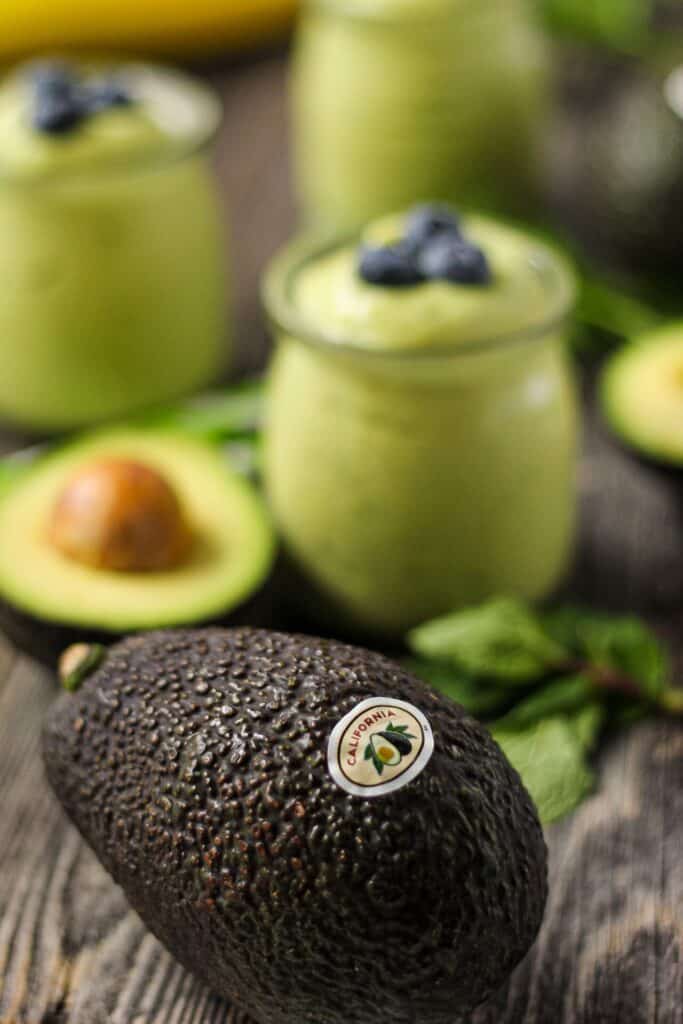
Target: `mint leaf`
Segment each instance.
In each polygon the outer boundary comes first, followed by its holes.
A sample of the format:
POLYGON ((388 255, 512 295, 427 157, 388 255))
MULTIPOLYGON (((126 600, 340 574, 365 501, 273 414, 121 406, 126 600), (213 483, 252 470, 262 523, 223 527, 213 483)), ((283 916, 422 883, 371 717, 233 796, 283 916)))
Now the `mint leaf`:
POLYGON ((541 0, 544 13, 551 28, 560 34, 595 43, 607 44, 619 49, 631 50, 640 48, 647 38, 649 17, 653 8, 653 0, 541 0))
POLYGON ((590 663, 593 678, 597 688, 618 693, 636 698, 640 695, 655 702, 667 685, 670 677, 669 660, 659 640, 646 624, 634 617, 614 617, 570 607, 546 615, 543 621, 546 630, 557 642, 567 647, 580 659, 590 663))
POLYGON ((522 602, 508 598, 502 598, 426 623, 408 634, 408 644, 413 652, 423 657, 440 659, 453 664, 471 676, 487 678, 508 685, 529 684, 566 661, 568 652, 545 632, 534 612, 522 602))
POLYGON ((495 722, 495 728, 506 730, 514 730, 525 729, 545 717, 574 712, 580 709, 593 698, 594 690, 592 682, 587 676, 579 674, 574 676, 562 677, 547 683, 519 703, 495 722))
MULTIPOLYGON (((516 730, 493 728, 492 734, 521 777, 538 810, 541 821, 545 824, 558 820, 573 810, 593 787, 594 779, 586 761, 586 747, 584 741, 588 732, 589 721, 584 710, 575 716, 555 716, 544 719, 526 729, 516 730)), ((591 709, 590 724, 594 730, 596 718, 601 712, 599 707, 595 710, 591 709)))
POLYGON ((265 400, 263 384, 259 381, 251 381, 221 391, 211 392, 186 400, 144 416, 142 422, 146 424, 174 429, 200 436, 207 440, 230 440, 257 433, 263 425, 265 400))
POLYGON ((600 703, 593 701, 571 716, 568 723, 574 734, 586 752, 592 751, 595 747, 606 717, 605 709, 600 703))
POLYGON ((430 684, 437 690, 461 705, 471 714, 477 716, 489 716, 510 704, 510 693, 508 689, 488 684, 474 679, 453 666, 440 661, 429 661, 425 659, 404 659, 403 664, 406 668, 419 678, 430 684))

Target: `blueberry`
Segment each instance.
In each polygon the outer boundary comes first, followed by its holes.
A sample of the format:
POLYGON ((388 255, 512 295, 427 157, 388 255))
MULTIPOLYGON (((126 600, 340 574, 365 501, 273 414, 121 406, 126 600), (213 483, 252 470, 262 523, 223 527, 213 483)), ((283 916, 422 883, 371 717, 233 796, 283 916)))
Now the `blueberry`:
POLYGON ((113 78, 108 78, 91 83, 86 92, 86 100, 89 113, 95 113, 116 107, 130 106, 133 101, 130 94, 121 82, 113 78))
POLYGON ((422 273, 427 279, 443 279, 466 285, 485 285, 490 283, 492 279, 491 269, 485 253, 477 246, 461 238, 445 235, 434 237, 432 242, 423 248, 419 258, 419 266, 422 273))
POLYGON ((444 234, 453 237, 460 237, 460 222, 456 214, 448 207, 433 204, 415 207, 407 217, 405 232, 405 240, 417 252, 433 239, 444 234))
POLYGON ((81 122, 85 114, 82 106, 75 95, 61 95, 57 93, 38 97, 33 116, 33 125, 39 131, 51 134, 62 134, 72 130, 81 122))
POLYGON ((420 283, 423 279, 418 267, 412 249, 401 242, 379 247, 365 247, 361 249, 359 257, 358 270, 361 277, 367 283, 390 287, 401 287, 414 285, 420 283))
POLYGON ((32 65, 29 71, 30 80, 36 92, 38 98, 43 98, 49 96, 70 96, 76 87, 76 78, 70 66, 62 62, 54 61, 46 61, 32 65))

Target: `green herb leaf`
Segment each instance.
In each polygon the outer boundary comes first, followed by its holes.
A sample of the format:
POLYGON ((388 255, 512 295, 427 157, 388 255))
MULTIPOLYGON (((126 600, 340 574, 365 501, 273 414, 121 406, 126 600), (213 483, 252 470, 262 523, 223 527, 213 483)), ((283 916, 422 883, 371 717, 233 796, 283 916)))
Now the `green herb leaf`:
POLYGON ((594 696, 594 686, 587 676, 579 674, 574 676, 564 676, 546 683, 512 708, 509 712, 495 721, 495 728, 506 730, 524 729, 536 723, 543 718, 556 715, 574 712, 582 708, 594 696))
POLYGON ((625 724, 655 707, 668 714, 683 716, 683 689, 671 688, 669 660, 658 638, 646 624, 631 616, 616 617, 569 607, 538 616, 524 603, 505 598, 430 622, 411 632, 408 643, 418 657, 405 662, 406 666, 479 717, 504 712, 491 726, 492 732, 522 776, 537 804, 544 823, 556 820, 577 805, 593 783, 586 757, 595 745, 609 709, 610 724, 625 724))
POLYGON ((365 749, 364 756, 364 760, 370 760, 373 756, 373 754, 372 749, 370 744, 368 744, 365 749))
POLYGON ((670 676, 670 665, 662 646, 653 632, 641 621, 633 617, 613 617, 569 607, 544 617, 544 627, 555 641, 568 647, 575 655, 591 664, 596 686, 607 691, 622 692, 628 696, 629 683, 633 691, 631 695, 635 699, 639 694, 655 702, 666 686, 670 676))
POLYGON ((525 729, 511 730, 494 727, 492 731, 494 737, 520 775, 538 810, 541 821, 545 824, 558 820, 576 807, 593 787, 594 779, 586 761, 586 739, 590 733, 594 738, 602 712, 598 705, 571 716, 554 716, 543 719, 525 729))
POLYGON ((590 752, 595 748, 600 733, 605 722, 606 714, 604 707, 599 702, 593 701, 569 717, 568 724, 586 752, 590 752))
POLYGON ((143 423, 155 426, 163 426, 200 436, 208 440, 229 440, 255 434, 262 427, 264 416, 264 387, 261 381, 251 381, 222 391, 210 392, 144 416, 143 423))
POLYGON ((606 44, 629 51, 638 50, 648 38, 648 22, 653 6, 653 0, 541 0, 541 5, 550 26, 558 33, 590 42, 606 44))
POLYGON ((457 703, 461 704, 470 714, 477 716, 486 716, 492 714, 510 705, 510 693, 509 689, 488 684, 474 679, 452 665, 439 661, 431 661, 424 659, 404 659, 403 665, 414 674, 457 703))
POLYGON ((489 602, 479 607, 467 609, 422 625, 408 634, 408 642, 413 652, 423 657, 440 659, 452 663, 469 675, 486 678, 508 685, 527 684, 567 661, 567 651, 545 632, 533 611, 522 602, 508 598, 500 598, 489 602))

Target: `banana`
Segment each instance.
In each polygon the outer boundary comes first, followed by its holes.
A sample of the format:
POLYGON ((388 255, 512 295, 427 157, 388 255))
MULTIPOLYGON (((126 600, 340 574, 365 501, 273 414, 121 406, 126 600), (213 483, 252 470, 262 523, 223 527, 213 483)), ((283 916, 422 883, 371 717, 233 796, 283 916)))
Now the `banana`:
POLYGON ((100 0, 8 0, 0 2, 0 60, 9 60, 35 52, 68 48, 131 51, 168 56, 198 55, 228 49, 245 49, 276 39, 286 31, 298 5, 297 0, 191 0, 100 0))

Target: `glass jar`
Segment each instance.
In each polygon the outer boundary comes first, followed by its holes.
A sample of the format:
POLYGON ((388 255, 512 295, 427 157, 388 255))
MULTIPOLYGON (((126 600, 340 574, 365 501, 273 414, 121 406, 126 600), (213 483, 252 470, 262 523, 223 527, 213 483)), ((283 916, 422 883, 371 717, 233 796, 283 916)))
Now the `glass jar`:
POLYGON ((578 414, 572 371, 565 344, 565 322, 573 301, 573 279, 565 265, 544 249, 534 265, 548 296, 544 320, 511 335, 410 351, 378 351, 359 347, 353 338, 329 337, 303 319, 293 298, 297 275, 339 245, 306 240, 293 245, 272 265, 263 292, 277 340, 269 381, 269 413, 264 452, 264 473, 269 500, 289 561, 305 584, 294 591, 320 619, 374 634, 398 635, 429 618, 498 594, 517 594, 532 600, 544 597, 558 584, 567 566, 575 530, 578 414))
MULTIPOLYGON (((130 87, 137 103, 153 111, 155 142, 132 153, 126 149, 131 107, 101 117, 110 119, 101 130, 84 126, 75 137, 40 138, 14 109, 21 101, 21 91, 8 94, 2 125, 17 154, 13 164, 7 143, 0 162, 0 419, 33 431, 63 430, 115 417, 188 393, 211 380, 226 361, 226 303, 222 220, 208 156, 220 119, 220 106, 211 92, 181 74, 142 65, 127 65, 113 69, 130 87)), ((10 81, 2 89, 23 89, 10 81)))
POLYGON ((546 43, 526 0, 308 0, 299 28, 293 63, 292 97, 296 179, 305 217, 344 230, 427 197, 478 205, 496 205, 502 190, 506 207, 521 205, 522 196, 529 194, 536 171, 536 146, 546 99, 546 43))

